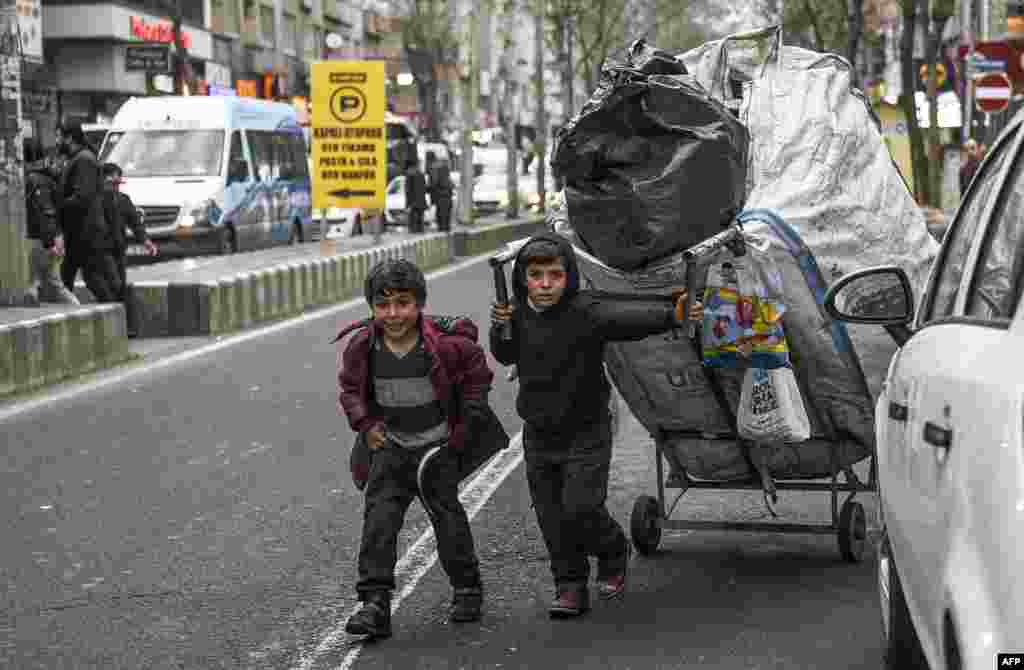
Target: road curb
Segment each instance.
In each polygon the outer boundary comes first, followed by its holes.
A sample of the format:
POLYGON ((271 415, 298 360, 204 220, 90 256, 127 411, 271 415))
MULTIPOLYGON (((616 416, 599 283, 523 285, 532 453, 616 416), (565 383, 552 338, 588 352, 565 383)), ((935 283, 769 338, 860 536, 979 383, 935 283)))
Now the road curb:
POLYGON ((124 308, 121 304, 100 304, 77 307, 64 312, 52 313, 0 326, 0 397, 35 390, 83 374, 120 364, 130 358, 124 308))
MULTIPOLYGON (((217 277, 216 268, 203 268, 203 278, 132 281, 139 324, 139 338, 229 334, 360 296, 368 269, 385 258, 412 259, 425 273, 451 264, 459 258, 490 252, 510 241, 534 234, 543 228, 542 216, 523 220, 425 235, 409 240, 400 240, 384 246, 312 257, 309 250, 298 250, 296 259, 272 259, 269 266, 242 270, 234 267, 217 277)), ((85 304, 67 311, 0 325, 0 397, 31 391, 74 377, 120 364, 130 358, 124 308, 121 304, 85 304)), ((86 303, 93 298, 83 286, 76 286, 76 292, 86 303)))

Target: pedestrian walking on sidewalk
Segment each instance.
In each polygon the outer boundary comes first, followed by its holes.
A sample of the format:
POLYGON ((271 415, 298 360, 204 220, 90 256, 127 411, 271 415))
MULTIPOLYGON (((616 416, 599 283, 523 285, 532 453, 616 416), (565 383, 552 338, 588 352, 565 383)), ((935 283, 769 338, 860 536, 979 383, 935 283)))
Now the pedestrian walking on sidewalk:
POLYGON ((981 157, 978 143, 973 139, 969 139, 963 144, 961 155, 961 165, 959 173, 959 180, 961 197, 966 191, 981 162, 981 157))
MULTIPOLYGON (((604 371, 604 353, 606 342, 638 340, 682 326, 686 293, 674 300, 631 301, 581 290, 576 258, 571 244, 551 232, 533 237, 517 254, 513 276, 513 305, 493 304, 490 345, 493 356, 503 365, 516 365, 520 385, 515 407, 524 421, 523 441, 527 480, 537 519, 549 553, 556 594, 548 610, 552 618, 578 617, 590 609, 590 555, 598 558, 599 594, 603 600, 624 596, 631 549, 625 533, 606 508, 612 446, 612 421, 609 409, 610 387, 604 371), (511 339, 502 339, 503 326, 511 322, 511 339)), ((691 319, 702 318, 702 307, 698 304, 691 310, 691 319)))
POLYGON ((136 337, 138 333, 138 317, 131 285, 127 281, 126 266, 127 242, 125 234, 126 229, 131 231, 136 242, 142 245, 147 256, 153 257, 158 255, 158 248, 149 237, 136 207, 128 195, 119 191, 123 180, 123 172, 117 164, 107 162, 102 167, 104 181, 103 204, 105 218, 113 238, 113 252, 117 267, 121 290, 120 300, 125 306, 128 337, 136 337))
POLYGON ((65 252, 64 236, 59 226, 55 201, 56 183, 52 163, 47 161, 40 142, 33 138, 25 138, 23 142, 23 154, 25 166, 25 184, 27 231, 30 242, 30 266, 32 278, 31 291, 37 302, 52 302, 76 305, 80 302, 64 285, 60 276, 60 264, 65 252))
POLYGON ((451 215, 453 204, 454 185, 451 176, 451 172, 446 160, 438 160, 434 151, 427 151, 426 156, 426 163, 429 182, 428 187, 431 203, 435 206, 438 231, 446 232, 450 230, 451 215))
POLYGON ((94 154, 89 148, 80 123, 72 120, 64 122, 57 127, 57 139, 60 152, 67 157, 61 176, 58 189, 58 207, 60 224, 65 233, 66 253, 61 273, 65 286, 73 292, 76 274, 81 270, 86 284, 98 302, 117 302, 121 295, 121 285, 114 252, 114 239, 106 220, 102 200, 102 178, 100 166, 94 154))
POLYGON ((356 590, 363 607, 348 620, 346 629, 350 634, 385 638, 391 635, 390 617, 398 536, 413 498, 420 497, 434 527, 441 563, 454 590, 450 616, 453 623, 479 620, 484 593, 468 517, 457 495, 470 437, 480 435, 485 424, 498 421, 486 403, 493 376, 481 347, 476 343, 477 329, 470 319, 444 319, 423 315, 427 282, 417 266, 406 260, 385 260, 371 269, 365 283, 365 295, 374 317, 345 327, 334 341, 356 332, 339 356, 340 405, 357 437, 352 460, 352 474, 357 487, 365 487, 365 505, 356 590), (361 450, 371 455, 365 460, 355 456, 361 450))
POLYGON ((426 179, 419 166, 418 159, 409 161, 407 169, 405 184, 406 204, 408 212, 408 227, 410 233, 418 234, 424 232, 424 213, 427 208, 427 199, 426 179))

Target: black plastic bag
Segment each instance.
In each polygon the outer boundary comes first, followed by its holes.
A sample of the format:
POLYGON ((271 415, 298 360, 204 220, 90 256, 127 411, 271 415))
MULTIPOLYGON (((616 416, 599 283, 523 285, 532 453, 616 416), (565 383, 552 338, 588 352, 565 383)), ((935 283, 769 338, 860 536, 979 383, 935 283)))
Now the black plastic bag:
POLYGON ((607 264, 628 272, 717 234, 744 205, 748 131, 726 107, 710 97, 677 59, 640 41, 633 44, 625 61, 607 61, 603 66, 600 84, 579 115, 558 132, 552 163, 555 175, 565 180, 565 193, 570 223, 591 252, 607 264))

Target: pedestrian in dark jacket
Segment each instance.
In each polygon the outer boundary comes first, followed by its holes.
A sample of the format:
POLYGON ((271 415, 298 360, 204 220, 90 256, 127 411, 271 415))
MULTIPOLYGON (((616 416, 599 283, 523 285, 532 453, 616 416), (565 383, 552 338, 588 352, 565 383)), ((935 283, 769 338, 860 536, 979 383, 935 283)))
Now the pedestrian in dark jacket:
POLYGON ((433 320, 421 314, 427 297, 424 275, 411 261, 386 260, 373 267, 365 282, 365 296, 373 311, 373 321, 356 324, 340 332, 339 340, 354 329, 356 333, 339 355, 340 406, 352 427, 373 453, 366 482, 364 516, 356 590, 363 607, 348 620, 346 629, 350 634, 386 637, 391 635, 390 610, 399 535, 407 507, 419 495, 434 526, 441 563, 454 590, 450 614, 452 621, 478 621, 482 603, 482 584, 468 517, 458 498, 459 456, 465 445, 467 425, 484 412, 493 376, 481 347, 475 343, 476 326, 464 319, 451 336, 443 333, 433 320), (431 459, 429 478, 422 473, 427 458, 431 459))
POLYGON ((413 160, 408 163, 405 182, 406 202, 408 213, 409 229, 410 233, 424 233, 424 213, 427 208, 427 199, 426 179, 420 168, 417 160, 413 160))
POLYGON ((58 148, 68 157, 61 175, 58 191, 59 220, 66 237, 66 254, 61 273, 65 286, 73 291, 76 274, 81 269, 87 286, 98 302, 117 302, 121 295, 121 286, 114 251, 114 238, 107 223, 102 202, 102 180, 101 169, 93 152, 89 150, 81 124, 76 121, 66 121, 57 127, 58 148))
POLYGON ((46 161, 40 142, 33 138, 24 138, 23 143, 23 155, 25 167, 25 186, 27 229, 27 236, 30 241, 30 266, 32 277, 32 292, 38 301, 79 305, 78 299, 62 283, 59 271, 61 260, 65 254, 64 238, 59 226, 55 200, 56 182, 51 163, 46 161))
MULTIPOLYGON (((624 595, 630 547, 626 534, 605 508, 612 447, 609 384, 603 368, 606 342, 638 340, 682 326, 685 293, 676 300, 655 298, 624 299, 578 289, 580 282, 574 250, 565 239, 551 232, 533 237, 518 253, 513 276, 513 305, 493 305, 490 344, 494 357, 504 365, 516 365, 520 385, 516 405, 524 424, 523 440, 527 479, 538 522, 549 552, 556 593, 548 612, 553 617, 576 617, 589 610, 589 555, 598 557, 599 596, 608 600, 624 595), (511 322, 511 340, 502 340, 501 325, 511 322)), ((690 318, 700 318, 703 309, 696 304, 690 318)))
POLYGON ((436 220, 439 231, 446 232, 450 230, 451 215, 453 203, 454 186, 451 176, 450 169, 446 160, 438 160, 434 151, 427 151, 426 156, 427 174, 429 178, 428 190, 431 202, 436 207, 436 220))
POLYGON ((102 168, 104 180, 103 203, 104 214, 113 239, 113 252, 118 271, 118 276, 121 287, 121 301, 125 306, 128 337, 136 337, 138 333, 138 317, 131 285, 127 283, 126 258, 128 245, 125 233, 126 229, 131 231, 135 242, 143 246, 145 254, 152 257, 158 255, 158 249, 149 237, 137 209, 129 196, 119 190, 123 180, 123 173, 120 167, 113 163, 105 163, 102 168))

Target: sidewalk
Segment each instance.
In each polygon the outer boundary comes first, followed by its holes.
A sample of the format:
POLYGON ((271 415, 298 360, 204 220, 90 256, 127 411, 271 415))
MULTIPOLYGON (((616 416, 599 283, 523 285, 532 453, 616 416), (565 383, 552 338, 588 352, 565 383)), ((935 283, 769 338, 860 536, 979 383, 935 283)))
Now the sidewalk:
MULTIPOLYGON (((528 236, 542 229, 543 218, 531 217, 465 228, 457 227, 451 234, 433 233, 418 235, 387 232, 376 246, 371 235, 221 256, 191 258, 128 268, 128 278, 135 288, 135 297, 140 319, 140 338, 192 337, 224 334, 285 318, 360 295, 367 270, 383 258, 408 258, 428 272, 462 257, 487 253, 513 240, 528 236)), ((79 307, 52 305, 36 308, 0 308, 0 396, 30 391, 118 364, 133 356, 127 340, 124 307, 119 304, 96 305, 82 284, 75 289, 84 304, 79 307)))

